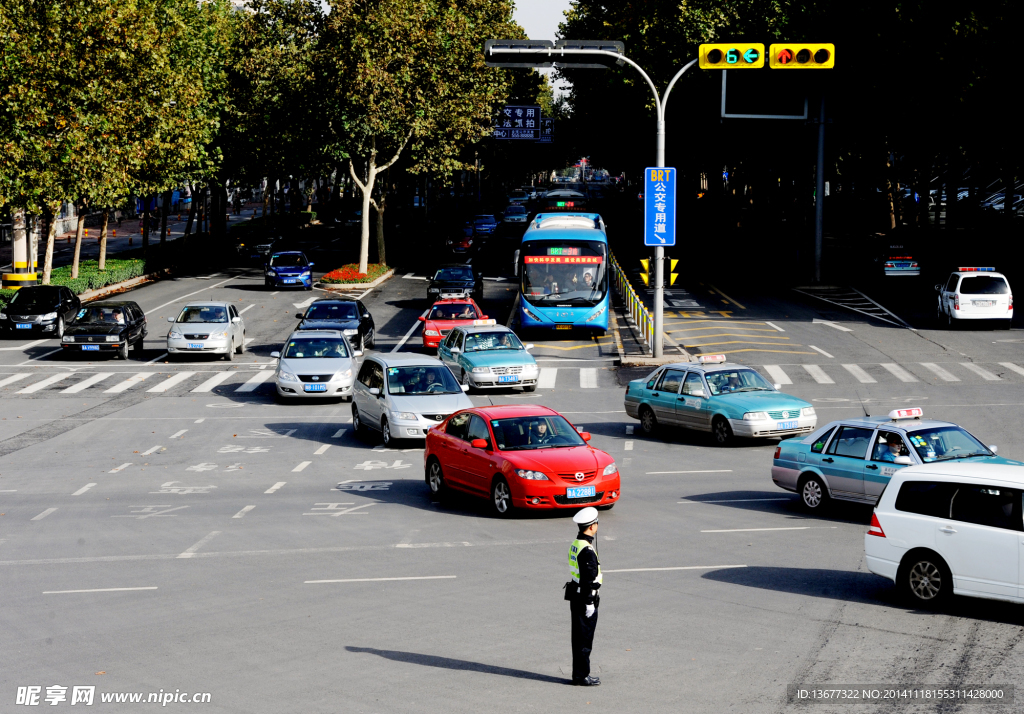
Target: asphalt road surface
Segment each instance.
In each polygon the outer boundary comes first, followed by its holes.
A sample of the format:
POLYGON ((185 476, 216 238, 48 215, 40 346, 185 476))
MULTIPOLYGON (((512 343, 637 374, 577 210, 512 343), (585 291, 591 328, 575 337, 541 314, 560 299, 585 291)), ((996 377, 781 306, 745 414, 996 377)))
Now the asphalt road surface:
MULTIPOLYGON (((1024 676, 1022 612, 1011 605, 961 598, 939 613, 906 609, 889 583, 864 568, 863 537, 871 509, 848 505, 812 518, 770 481, 772 439, 717 448, 704 436, 677 430, 646 439, 622 411, 623 382, 644 372, 617 371, 611 338, 529 336, 544 371, 536 393, 513 390, 472 396, 474 403, 541 403, 560 411, 616 458, 622 472, 623 500, 602 516, 597 543, 606 575, 593 661, 601 688, 570 687, 569 608, 562 598, 568 544, 576 532, 568 512, 497 520, 473 499, 438 507, 428 499, 419 444, 390 449, 353 437, 348 403, 278 404, 273 399, 271 356, 296 323, 294 312, 321 293, 270 291, 257 272, 242 270, 163 281, 131 292, 150 318, 151 332, 144 351, 126 361, 62 358, 55 341, 7 340, 0 351, 0 572, 3 585, 0 711, 15 711, 18 687, 55 687, 95 686, 100 711, 153 710, 150 705, 100 703, 101 694, 167 692, 210 693, 209 712, 483 712, 487 711, 788 712, 787 685, 1014 684, 1024 676), (245 321, 249 352, 233 361, 166 362, 162 339, 168 318, 188 299, 234 300, 245 321)), ((1024 337, 1019 330, 950 332, 898 328, 786 293, 750 295, 696 282, 684 285, 665 325, 676 341, 702 352, 725 351, 816 406, 820 421, 911 406, 963 425, 1010 458, 1024 458, 1019 422, 1024 399, 1024 337)), ((418 316, 426 310, 423 275, 411 269, 362 296, 378 324, 378 350, 419 350, 418 316)), ((514 283, 497 271, 488 274, 484 310, 505 321, 515 294, 514 283)), ((812 706, 812 711, 936 711, 934 703, 812 706)), ((953 704, 940 710, 1017 711, 1019 703, 987 706, 953 704)))

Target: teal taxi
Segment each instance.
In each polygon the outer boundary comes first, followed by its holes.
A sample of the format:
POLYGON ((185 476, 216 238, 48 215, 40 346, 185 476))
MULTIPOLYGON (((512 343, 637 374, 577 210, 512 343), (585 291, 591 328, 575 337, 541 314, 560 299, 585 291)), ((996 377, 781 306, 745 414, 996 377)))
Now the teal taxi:
POLYGON ((699 355, 694 362, 669 364, 658 368, 646 378, 630 381, 623 399, 626 413, 639 421, 643 431, 650 435, 663 425, 679 426, 712 433, 718 445, 726 445, 735 437, 786 437, 812 432, 817 422, 816 412, 810 403, 782 392, 753 369, 746 366, 727 363, 725 355, 699 355))
POLYGON ((479 319, 452 329, 438 347, 437 355, 451 370, 456 377, 471 390, 516 387, 520 387, 528 393, 536 390, 539 371, 538 365, 528 350, 534 348, 532 344, 523 345, 513 331, 491 319, 479 319))

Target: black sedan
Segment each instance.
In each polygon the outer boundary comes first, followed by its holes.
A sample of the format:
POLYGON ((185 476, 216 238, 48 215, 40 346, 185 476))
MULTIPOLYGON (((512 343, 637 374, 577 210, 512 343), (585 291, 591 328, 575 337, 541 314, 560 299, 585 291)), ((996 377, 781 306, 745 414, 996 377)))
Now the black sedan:
POLYGON ((363 303, 357 299, 337 297, 339 298, 322 298, 315 301, 309 306, 305 314, 297 313, 296 317, 301 320, 295 330, 337 330, 346 335, 354 347, 361 351, 375 346, 375 332, 373 318, 363 303))
POLYGON ((430 277, 426 296, 432 305, 436 300, 473 297, 478 303, 482 301, 483 293, 483 280, 481 275, 475 272, 470 264, 446 264, 438 267, 430 277))
POLYGON ((65 354, 114 353, 120 359, 127 360, 129 346, 141 353, 148 330, 146 318, 142 310, 134 301, 104 301, 90 304, 79 309, 74 321, 68 325, 62 338, 62 346, 65 354))
POLYGON ((6 335, 21 333, 29 334, 38 333, 59 338, 65 333, 65 326, 73 320, 80 306, 80 300, 67 287, 46 285, 22 287, 18 290, 5 308, 0 309, 0 329, 6 335))

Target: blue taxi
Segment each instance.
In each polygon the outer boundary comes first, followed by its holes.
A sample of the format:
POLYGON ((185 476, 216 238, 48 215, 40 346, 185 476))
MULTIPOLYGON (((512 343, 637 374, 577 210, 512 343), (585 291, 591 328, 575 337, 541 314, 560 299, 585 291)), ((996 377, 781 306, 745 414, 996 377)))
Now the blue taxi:
POLYGON ((265 265, 265 287, 301 287, 308 291, 312 289, 313 280, 311 270, 313 263, 309 262, 304 254, 299 251, 273 252, 265 265))
POLYGON ((532 344, 523 345, 517 336, 508 327, 497 325, 495 319, 478 319, 469 324, 454 327, 438 348, 438 358, 445 363, 462 383, 470 389, 521 387, 528 393, 536 390, 539 368, 533 356, 529 354, 532 344))
POLYGON ((960 426, 949 422, 925 419, 921 408, 892 410, 886 416, 853 418, 831 422, 803 439, 788 439, 777 446, 771 471, 773 482, 782 489, 798 493, 804 506, 809 510, 820 511, 833 499, 875 504, 893 474, 907 466, 944 461, 968 460, 975 462, 1023 465, 1019 462, 996 456, 996 446, 987 446, 960 426))
POLYGON ((726 355, 699 355, 695 362, 667 364, 645 378, 631 381, 624 396, 624 407, 629 416, 639 420, 643 431, 651 435, 662 425, 674 425, 702 431, 710 431, 719 445, 726 445, 735 437, 769 437, 794 435, 813 431, 817 421, 813 405, 803 400, 781 392, 751 367, 726 363, 726 355))

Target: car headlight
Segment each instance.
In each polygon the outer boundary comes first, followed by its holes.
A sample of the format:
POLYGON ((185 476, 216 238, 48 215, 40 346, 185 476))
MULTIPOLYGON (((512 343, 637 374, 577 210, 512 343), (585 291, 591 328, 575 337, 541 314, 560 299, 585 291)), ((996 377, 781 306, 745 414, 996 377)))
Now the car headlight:
POLYGON ((590 322, 600 317, 605 311, 607 307, 601 307, 599 310, 587 318, 585 322, 590 322))
POLYGON ((438 293, 440 289, 436 288, 429 288, 428 291, 430 293, 438 293))
POLYGON ((217 330, 219 331, 214 331, 210 333, 209 338, 222 338, 227 336, 228 332, 227 330, 217 330))
POLYGON ((528 480, 549 480, 545 474, 541 472, 529 470, 517 470, 516 472, 519 477, 528 480))
POLYGON ((276 272, 273 270, 268 270, 266 273, 267 276, 272 277, 276 277, 276 272))
POLYGON ((342 332, 347 336, 353 336, 358 334, 358 329, 346 329, 342 332))
POLYGON ((537 364, 523 364, 523 372, 533 372, 538 371, 539 367, 537 364))
POLYGON ((390 413, 393 419, 397 421, 415 421, 418 419, 414 413, 406 412, 391 411, 390 413))
POLYGON ((472 370, 473 373, 488 373, 490 372, 490 368, 488 367, 473 367, 472 370))
POLYGON ((57 312, 46 313, 42 318, 42 320, 56 320, 58 315, 57 312))
POLYGON ((602 475, 606 476, 611 475, 617 472, 617 465, 614 461, 604 468, 602 475))
POLYGON ((814 407, 806 407, 801 409, 801 416, 805 417, 812 416, 816 416, 816 413, 814 407))
POLYGON ((171 330, 168 334, 168 338, 175 339, 182 339, 182 334, 176 331, 171 330))
POLYGON ((431 330, 427 329, 428 330, 424 330, 424 335, 427 336, 439 336, 439 332, 435 330, 431 330))
POLYGON ((7 315, 5 313, 1 312, 0 313, 0 320, 5 319, 7 319, 7 315))
POLYGON ((287 371, 281 370, 278 374, 278 379, 282 381, 286 381, 293 382, 298 381, 295 375, 287 371))
POLYGON ((350 369, 338 372, 334 375, 333 379, 342 379, 347 378, 352 376, 352 370, 350 369))
POLYGON ((64 335, 62 338, 62 342, 67 343, 74 343, 75 339, 74 336, 70 335, 64 335))
POLYGON ((540 318, 527 309, 528 308, 523 307, 522 309, 524 314, 528 316, 531 319, 537 322, 540 322, 540 318))
POLYGON ((743 420, 748 421, 760 421, 769 419, 767 413, 763 412, 748 412, 743 415, 743 420))
POLYGON ((303 276, 307 276, 311 275, 311 271, 309 270, 305 270, 300 274, 303 276))
POLYGON ((114 343, 118 342, 120 338, 119 335, 108 335, 105 337, 105 341, 114 343))

